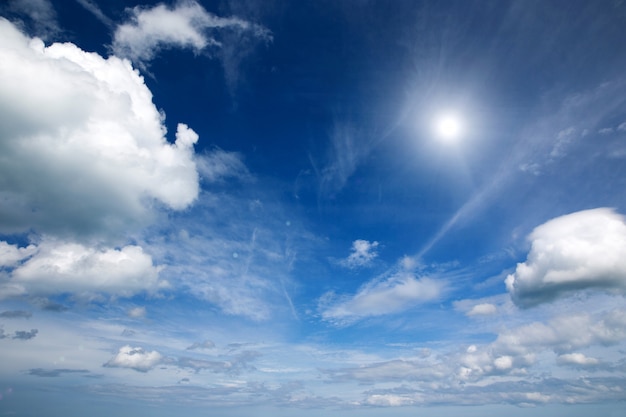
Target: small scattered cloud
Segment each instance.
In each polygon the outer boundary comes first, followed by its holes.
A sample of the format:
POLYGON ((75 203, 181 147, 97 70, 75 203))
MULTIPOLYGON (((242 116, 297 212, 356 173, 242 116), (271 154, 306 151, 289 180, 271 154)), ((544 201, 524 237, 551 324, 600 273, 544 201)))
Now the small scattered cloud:
POLYGON ((438 299, 442 294, 445 288, 445 282, 426 277, 417 277, 412 273, 402 271, 388 278, 380 280, 373 280, 363 286, 354 295, 337 297, 334 293, 328 293, 319 300, 322 317, 326 320, 340 324, 344 324, 367 317, 398 313, 407 310, 420 304, 438 299))
POLYGON ((202 342, 196 342, 191 345, 192 346, 187 347, 187 350, 207 349, 211 349, 215 347, 215 343, 210 340, 206 340, 202 342))
POLYGON ((380 244, 376 241, 371 242, 359 239, 353 242, 350 255, 346 258, 340 261, 340 265, 352 269, 369 265, 378 255, 376 249, 380 244))
POLYGON ((11 310, 7 311, 3 311, 0 315, 0 318, 25 318, 27 319, 32 317, 32 312, 28 311, 18 310, 11 310))
POLYGON ((136 308, 131 308, 127 313, 129 317, 138 319, 139 318, 143 318, 145 317, 147 312, 145 307, 134 307, 136 308))
POLYGON ((596 366, 600 364, 599 360, 595 358, 586 356, 581 353, 570 353, 566 354, 559 355, 557 359, 557 363, 561 365, 567 365, 579 367, 591 367, 596 366))
POLYGON ((35 338, 38 333, 38 329, 32 329, 29 331, 16 331, 13 337, 12 336, 13 339, 22 340, 29 340, 35 338))
POLYGON ((147 372, 162 362, 163 357, 158 351, 147 351, 140 347, 132 347, 127 345, 120 348, 117 354, 110 360, 103 365, 107 367, 129 368, 141 372, 147 372))
POLYGON ((474 306, 465 314, 470 317, 475 316, 479 316, 492 315, 497 312, 497 308, 494 304, 486 303, 482 303, 474 306))
POLYGON ((262 26, 234 17, 223 18, 208 12, 198 2, 191 0, 180 0, 172 7, 162 4, 151 8, 138 6, 130 9, 130 21, 120 25, 115 30, 112 49, 117 56, 128 58, 139 65, 144 66, 158 55, 159 51, 173 47, 190 49, 197 53, 207 50, 220 50, 224 45, 220 39, 219 32, 224 31, 245 32, 262 41, 268 41, 272 39, 271 32, 262 26))
POLYGON ((626 122, 624 122, 620 124, 617 128, 617 130, 622 132, 626 131, 626 122))
POLYGON ((622 293, 626 293, 626 227, 623 216, 608 208, 599 208, 566 215, 549 221, 535 229, 529 237, 531 248, 526 261, 518 264, 516 270, 506 278, 506 286, 514 301, 518 306, 529 307, 550 301, 580 291, 590 289, 603 290, 622 293))

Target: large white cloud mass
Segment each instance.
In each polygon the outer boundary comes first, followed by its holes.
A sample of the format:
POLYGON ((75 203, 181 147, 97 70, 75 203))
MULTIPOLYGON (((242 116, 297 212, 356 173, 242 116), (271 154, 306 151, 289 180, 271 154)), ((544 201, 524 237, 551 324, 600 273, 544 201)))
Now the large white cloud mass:
POLYGON ((71 43, 57 44, 46 47, 40 39, 26 37, 5 19, 0 18, 0 200, 0 233, 15 233, 29 231, 57 235, 83 236, 123 231, 132 225, 145 224, 155 200, 172 209, 183 209, 196 199, 199 189, 193 147, 199 136, 184 124, 179 124, 175 144, 168 143, 162 115, 152 102, 152 96, 143 79, 127 61, 114 57, 106 59, 95 53, 87 53, 71 43))
POLYGON ((4 251, 5 259, 0 256, 0 265, 15 260, 15 254, 18 253, 27 258, 10 272, 10 281, 0 285, 0 297, 23 295, 45 295, 69 292, 80 295, 86 295, 98 293, 105 293, 122 296, 129 296, 142 291, 155 291, 168 284, 158 278, 159 267, 153 266, 152 258, 143 252, 141 247, 131 245, 118 249, 98 249, 85 246, 81 244, 60 242, 48 239, 43 241, 35 248, 34 244, 24 249, 19 249, 15 246, 0 242, 0 248, 4 246, 9 251, 4 251))
POLYGON ((528 307, 550 301, 573 292, 588 289, 603 289, 624 294, 626 290, 626 227, 623 216, 606 207, 570 214, 551 220, 535 229, 529 237, 532 245, 526 261, 518 264, 515 272, 507 277, 506 286, 516 304, 523 307, 528 307))

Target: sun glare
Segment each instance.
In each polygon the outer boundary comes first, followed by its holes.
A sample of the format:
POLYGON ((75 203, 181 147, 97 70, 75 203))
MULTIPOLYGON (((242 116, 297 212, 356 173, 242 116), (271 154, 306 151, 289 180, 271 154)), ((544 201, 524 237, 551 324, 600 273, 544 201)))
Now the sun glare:
POLYGON ((435 118, 433 127, 435 135, 441 140, 447 142, 456 142, 461 138, 463 131, 463 124, 461 120, 457 115, 450 113, 440 114, 435 118))

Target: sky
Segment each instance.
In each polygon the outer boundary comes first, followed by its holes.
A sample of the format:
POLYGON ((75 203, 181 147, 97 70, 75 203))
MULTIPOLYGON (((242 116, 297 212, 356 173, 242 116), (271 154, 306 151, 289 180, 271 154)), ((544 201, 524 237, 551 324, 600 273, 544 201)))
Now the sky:
POLYGON ((353 416, 553 416, 624 415, 626 400, 626 1, 396 0, 168 0, 164 2, 108 0, 0 0, 0 416, 109 416, 113 414, 161 416, 353 416))

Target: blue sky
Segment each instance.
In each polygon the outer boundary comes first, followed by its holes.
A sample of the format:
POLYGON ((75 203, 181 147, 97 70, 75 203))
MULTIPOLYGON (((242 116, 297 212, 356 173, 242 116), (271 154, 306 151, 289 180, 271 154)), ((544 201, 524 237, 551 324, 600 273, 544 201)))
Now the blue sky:
POLYGON ((626 196, 626 4, 622 1, 238 1, 4 0, 0 10, 0 416, 108 416, 114 413, 149 415, 258 415, 423 416, 622 415, 626 398, 626 196))

